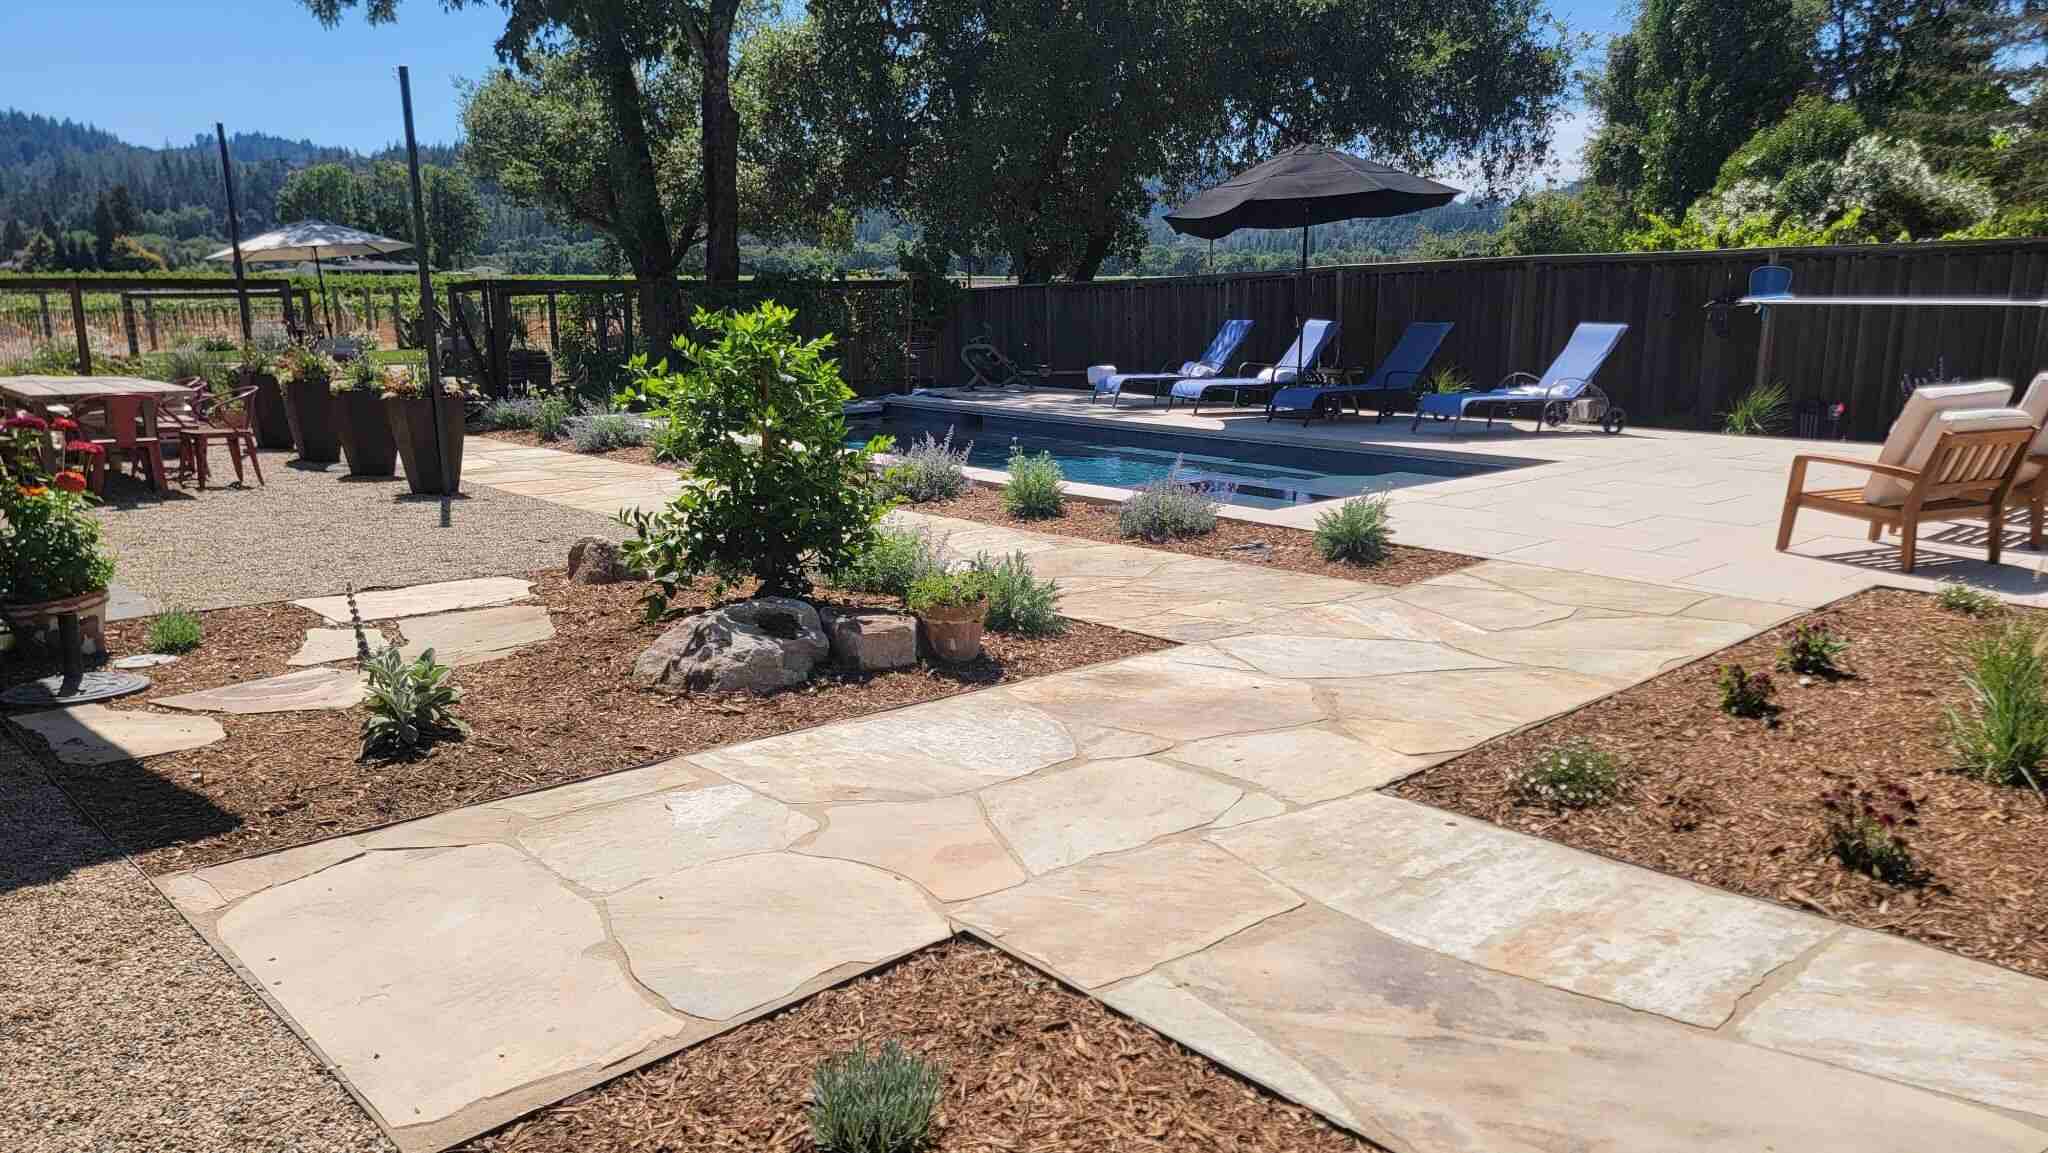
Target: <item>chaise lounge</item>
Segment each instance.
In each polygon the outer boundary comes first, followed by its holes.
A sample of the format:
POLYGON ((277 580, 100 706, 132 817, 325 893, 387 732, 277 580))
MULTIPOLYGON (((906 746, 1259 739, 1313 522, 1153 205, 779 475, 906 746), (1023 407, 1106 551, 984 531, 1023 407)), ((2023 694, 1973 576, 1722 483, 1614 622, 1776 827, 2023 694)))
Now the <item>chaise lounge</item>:
MULTIPOLYGON (((1428 394, 1419 398, 1411 430, 1419 429, 1423 416, 1451 420, 1453 436, 1467 413, 1476 407, 1484 411, 1489 429, 1496 415, 1510 420, 1518 412, 1532 411, 1539 431, 1545 423, 1558 427, 1571 418, 1573 406, 1590 392, 1595 400, 1605 400, 1593 387, 1593 378, 1627 331, 1626 323, 1579 323, 1564 348, 1540 377, 1526 372, 1509 373, 1492 391, 1428 394)), ((1619 433, 1623 421, 1620 408, 1602 404, 1593 414, 1608 433, 1619 433)))
POLYGON ((1245 393, 1268 397, 1276 387, 1312 378, 1318 371, 1317 365, 1330 337, 1337 330, 1337 322, 1325 319, 1309 319, 1304 323, 1295 340, 1278 361, 1268 364, 1245 362, 1239 366, 1238 375, 1231 377, 1195 377, 1176 380, 1171 386, 1168 398, 1169 409, 1176 400, 1188 400, 1197 414, 1201 403, 1212 392, 1231 392, 1233 405, 1241 403, 1245 393), (1252 368, 1259 371, 1247 375, 1252 368))
POLYGON ((1094 381, 1091 403, 1105 395, 1111 395, 1113 409, 1122 391, 1130 385, 1141 383, 1151 385, 1155 402, 1162 397, 1164 386, 1183 379, 1196 379, 1217 376, 1252 327, 1253 321, 1242 318, 1226 320, 1198 360, 1183 362, 1178 371, 1165 371, 1154 373, 1111 373, 1094 381))
POLYGON ((1424 374, 1454 324, 1447 322, 1411 322, 1373 374, 1360 384, 1290 386, 1275 391, 1267 407, 1267 417, 1298 417, 1308 421, 1320 416, 1333 418, 1340 413, 1343 401, 1349 399, 1356 415, 1369 403, 1376 409, 1376 423, 1390 411, 1406 406, 1412 411, 1424 374))

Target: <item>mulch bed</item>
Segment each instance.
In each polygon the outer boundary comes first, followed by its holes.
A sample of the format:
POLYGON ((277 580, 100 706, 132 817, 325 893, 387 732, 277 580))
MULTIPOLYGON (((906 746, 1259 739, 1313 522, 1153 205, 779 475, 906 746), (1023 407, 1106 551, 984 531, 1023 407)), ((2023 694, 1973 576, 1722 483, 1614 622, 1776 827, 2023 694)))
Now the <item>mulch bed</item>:
POLYGON ((1397 794, 1711 885, 1819 912, 1842 922, 1894 933, 2035 975, 2048 977, 2048 933, 2041 928, 2048 897, 2048 808, 2030 789, 1992 785, 1958 773, 1940 735, 1943 711, 1967 705, 1957 646, 1987 623, 1938 608, 1928 594, 1879 588, 1856 595, 1710 657, 1409 778, 1392 789, 1397 794), (1921 885, 1894 887, 1841 867, 1824 847, 1823 791, 1888 780, 1907 788, 1919 803, 1918 828, 1905 831, 1914 856, 1930 877, 1921 885), (1506 788, 1507 775, 1549 747, 1576 736, 1614 754, 1628 766, 1629 795, 1611 806, 1562 813, 1517 804, 1506 788), (1723 663, 1768 670, 1798 623, 1820 623, 1851 644, 1840 660, 1850 675, 1833 680, 1777 672, 1777 725, 1720 713, 1716 678, 1723 663))
POLYGON ((1200 537, 1159 541, 1123 537, 1118 524, 1119 506, 1067 499, 1063 516, 1046 519, 1013 518, 1004 507, 1002 488, 978 484, 954 500, 909 506, 913 511, 982 522, 1018 529, 1137 546, 1195 556, 1243 562, 1323 576, 1388 585, 1407 585, 1477 564, 1480 558, 1393 544, 1383 562, 1369 566, 1326 560, 1316 551, 1313 532, 1219 517, 1214 532, 1200 537), (1248 547, 1263 543, 1265 551, 1248 547))
POLYGON ((673 462, 656 460, 652 446, 643 445, 622 447, 599 453, 583 453, 578 450, 572 437, 564 437, 544 442, 531 430, 499 429, 467 432, 466 436, 487 438, 528 447, 543 447, 616 462, 646 465, 680 471, 680 467, 673 462))
POLYGON ((1332 1153, 1376 1148, 1328 1125, 1311 1112, 1240 1080, 1219 1066, 984 944, 957 938, 563 1102, 462 1147, 468 1153, 811 1153, 806 1106, 817 1063, 863 1042, 872 1050, 889 1039, 943 1067, 940 1105, 928 1150, 938 1153, 1122 1153, 1126 1151, 1231 1151, 1235 1153, 1332 1153))
MULTIPOLYGON (((1036 639, 988 633, 981 658, 962 665, 927 664, 883 674, 853 674, 823 666, 807 685, 767 696, 673 697, 633 688, 629 674, 636 656, 668 626, 646 623, 639 602, 642 584, 578 585, 553 569, 531 575, 554 620, 555 638, 499 659, 454 670, 465 695, 457 714, 473 728, 469 739, 438 744, 427 757, 408 762, 359 763, 361 709, 243 715, 215 714, 228 738, 209 747, 109 766, 61 766, 33 740, 55 780, 152 874, 172 872, 356 831, 735 742, 744 741, 1170 646, 1166 642, 1076 621, 1063 636, 1036 639)), ((307 628, 326 624, 319 616, 286 603, 204 612, 205 641, 176 664, 154 668, 152 690, 111 706, 131 709, 153 698, 284 673, 307 628)), ((117 655, 146 651, 146 620, 109 624, 108 646, 117 655)), ((52 670, 16 659, 0 667, 0 684, 16 683, 52 670)), ((683 609, 716 604, 708 580, 675 599, 683 609)), ((890 598, 833 592, 819 599, 842 604, 895 605, 890 598)))

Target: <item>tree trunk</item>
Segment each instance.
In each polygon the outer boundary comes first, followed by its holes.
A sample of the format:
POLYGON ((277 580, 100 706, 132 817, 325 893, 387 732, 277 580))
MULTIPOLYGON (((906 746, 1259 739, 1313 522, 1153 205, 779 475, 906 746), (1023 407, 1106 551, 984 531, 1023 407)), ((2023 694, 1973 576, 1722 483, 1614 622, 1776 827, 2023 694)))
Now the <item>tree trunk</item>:
POLYGON ((604 90, 618 128, 623 154, 619 168, 633 175, 613 192, 620 198, 620 244, 641 283, 645 339, 655 361, 665 356, 677 331, 680 308, 675 302, 674 272, 680 257, 659 195, 655 167, 645 127, 642 98, 632 59, 621 41, 601 41, 597 62, 603 73, 604 90))
POLYGON ((1071 271, 1073 281, 1086 282, 1094 280, 1107 256, 1112 238, 1106 234, 1095 234, 1088 237, 1076 265, 1071 271))
POLYGON ((736 282, 739 278, 737 169, 740 122, 730 98, 731 46, 739 0, 711 0, 701 18, 702 28, 694 37, 701 62, 701 156, 706 227, 706 276, 712 282, 736 282))

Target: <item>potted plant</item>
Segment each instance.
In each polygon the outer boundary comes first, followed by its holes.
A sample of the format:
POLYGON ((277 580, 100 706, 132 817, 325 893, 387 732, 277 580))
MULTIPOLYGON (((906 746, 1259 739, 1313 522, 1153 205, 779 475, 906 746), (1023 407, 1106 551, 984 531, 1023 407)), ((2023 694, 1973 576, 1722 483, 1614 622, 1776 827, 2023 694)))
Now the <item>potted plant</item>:
POLYGON ((292 435, 279 381, 274 371, 274 361, 269 352, 251 342, 241 345, 241 358, 236 370, 240 389, 255 388, 256 392, 250 399, 250 418, 259 447, 275 449, 292 448, 292 435))
POLYGON ((464 441, 465 408, 470 395, 465 381, 455 377, 443 378, 440 397, 430 399, 426 382, 408 366, 393 365, 385 368, 382 399, 411 492, 418 494, 454 493, 459 491, 464 441), (436 419, 432 401, 439 404, 440 443, 436 444, 436 419))
POLYGON ((986 581, 982 574, 974 571, 929 573, 912 583, 906 597, 908 610, 919 619, 928 647, 941 661, 962 662, 974 659, 980 651, 988 605, 986 581))
POLYGON ((396 469, 397 448, 383 398, 383 381, 377 367, 366 357, 356 359, 330 385, 337 429, 350 476, 391 477, 396 469))
POLYGON ((332 359, 307 347, 296 345, 287 351, 282 361, 287 377, 284 387, 285 406, 293 446, 300 460, 315 463, 330 463, 339 460, 340 448, 330 387, 339 370, 332 359))
POLYGON ((47 646, 54 644, 61 615, 77 615, 84 656, 104 656, 103 618, 114 565, 101 544, 99 522, 87 511, 86 477, 76 469, 45 470, 42 455, 49 427, 39 418, 21 415, 0 423, 0 609, 18 637, 47 646))

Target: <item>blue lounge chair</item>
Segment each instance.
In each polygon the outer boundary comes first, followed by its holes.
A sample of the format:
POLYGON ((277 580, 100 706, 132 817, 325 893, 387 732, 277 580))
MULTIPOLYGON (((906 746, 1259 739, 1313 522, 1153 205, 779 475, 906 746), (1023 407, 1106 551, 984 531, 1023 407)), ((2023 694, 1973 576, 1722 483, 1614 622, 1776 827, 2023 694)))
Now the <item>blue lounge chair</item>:
POLYGON ((1184 379, 1217 376, 1253 326, 1251 319, 1231 319, 1224 322, 1199 360, 1183 362, 1178 371, 1151 373, 1120 373, 1107 376, 1095 383, 1091 403, 1103 395, 1112 395, 1112 406, 1116 407, 1121 391, 1129 385, 1143 383, 1152 386, 1155 402, 1161 397, 1163 386, 1184 379))
POLYGON ((1509 373, 1493 391, 1430 394, 1420 397, 1411 430, 1419 428, 1423 416, 1451 419, 1454 436, 1463 417, 1476 406, 1485 412, 1489 429, 1496 415, 1509 420, 1518 412, 1533 410, 1539 432, 1544 423, 1560 425, 1572 417, 1573 403, 1590 393, 1600 411, 1591 415, 1609 432, 1621 431, 1622 410, 1605 403, 1605 397, 1591 382, 1627 330, 1625 323, 1582 323, 1577 327, 1564 348, 1541 377, 1525 372, 1509 373))
POLYGON ((1236 376, 1186 378, 1175 381, 1170 388, 1168 404, 1171 408, 1175 400, 1188 400, 1198 413, 1200 403, 1211 392, 1230 391, 1233 405, 1239 403, 1245 393, 1269 395, 1276 386, 1312 378, 1317 372, 1317 362, 1338 325, 1334 320, 1309 319, 1303 325, 1294 342, 1277 362, 1270 364, 1247 362, 1240 365, 1236 376), (1251 369, 1259 370, 1247 376, 1251 369))
POLYGON ((1267 407, 1268 421, 1277 416, 1313 419, 1318 416, 1336 416, 1343 401, 1349 399, 1356 414, 1369 402, 1376 408, 1376 422, 1397 405, 1411 411, 1422 379, 1453 324, 1448 322, 1411 322, 1395 345, 1371 376, 1356 385, 1298 386, 1277 389, 1267 407))

